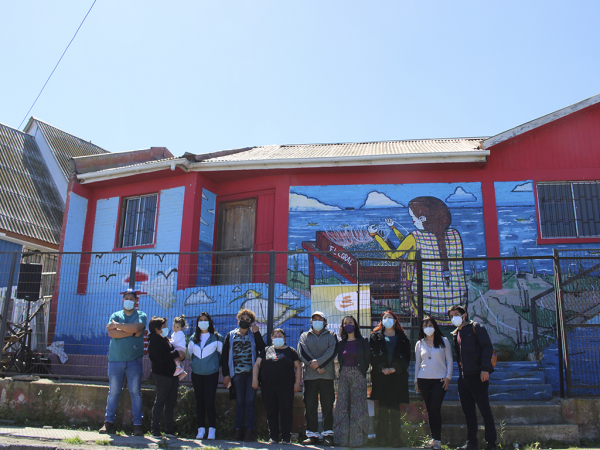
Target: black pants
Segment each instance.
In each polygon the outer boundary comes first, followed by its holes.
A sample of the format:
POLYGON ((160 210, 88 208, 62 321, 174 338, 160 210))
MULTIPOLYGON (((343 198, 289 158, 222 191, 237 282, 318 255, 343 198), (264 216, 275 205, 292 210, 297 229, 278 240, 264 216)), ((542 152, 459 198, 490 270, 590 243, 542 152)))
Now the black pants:
POLYGON ((205 428, 205 412, 208 417, 208 426, 216 429, 216 411, 215 400, 219 376, 219 372, 209 375, 199 375, 192 372, 192 381, 196 403, 196 415, 198 428, 205 428))
POLYGON ((489 404, 489 394, 488 396, 489 381, 481 382, 480 375, 467 375, 458 379, 458 391, 462 409, 466 420, 468 435, 468 441, 474 444, 478 444, 477 431, 478 425, 477 421, 476 406, 478 407, 484 421, 485 431, 485 438, 488 445, 495 445, 497 437, 494 420, 491 408, 489 404))
POLYGON ((291 433, 293 418, 294 389, 293 384, 281 384, 263 383, 261 386, 262 397, 267 416, 270 438, 279 441, 280 430, 282 440, 289 441, 291 437, 291 433))
POLYGON ((378 442, 387 444, 391 441, 396 442, 396 440, 400 438, 401 430, 401 421, 400 406, 398 402, 382 399, 378 401, 377 418, 377 424, 376 435, 378 442))
POLYGON ((152 413, 152 432, 160 432, 160 419, 164 411, 165 432, 174 432, 174 410, 177 400, 177 396, 179 384, 179 379, 178 377, 153 374, 156 387, 156 395, 152 413))
POLYGON ((441 440, 442 417, 441 412, 441 408, 446 392, 443 388, 443 383, 439 378, 433 379, 424 379, 420 378, 417 380, 419 390, 425 403, 428 415, 429 424, 431 435, 434 440, 441 440))
POLYGON ((323 420, 323 428, 324 432, 333 431, 333 409, 335 398, 334 385, 334 381, 329 379, 304 380, 304 400, 306 413, 305 414, 307 425, 307 436, 309 436, 309 431, 313 435, 318 433, 318 411, 319 393, 323 420))

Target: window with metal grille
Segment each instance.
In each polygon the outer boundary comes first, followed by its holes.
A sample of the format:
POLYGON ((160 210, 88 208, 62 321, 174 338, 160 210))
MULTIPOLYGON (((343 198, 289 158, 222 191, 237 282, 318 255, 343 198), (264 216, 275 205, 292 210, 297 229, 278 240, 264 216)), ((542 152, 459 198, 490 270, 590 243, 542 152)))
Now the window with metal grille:
POLYGON ((158 194, 127 198, 123 200, 123 205, 119 247, 123 248, 150 245, 154 243, 156 216, 158 194))
POLYGON ((562 182, 560 183, 537 183, 538 202, 540 217, 542 238, 581 237, 593 237, 600 236, 600 182, 562 182))

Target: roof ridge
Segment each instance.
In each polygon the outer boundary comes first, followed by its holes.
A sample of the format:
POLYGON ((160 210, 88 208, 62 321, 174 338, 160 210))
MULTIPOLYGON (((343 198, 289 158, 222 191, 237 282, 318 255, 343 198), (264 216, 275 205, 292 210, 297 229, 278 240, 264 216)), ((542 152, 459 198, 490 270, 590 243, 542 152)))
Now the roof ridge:
POLYGON ((87 144, 92 145, 108 153, 110 153, 110 152, 102 147, 98 146, 98 145, 86 140, 66 131, 62 130, 62 129, 50 124, 49 123, 35 117, 36 116, 31 116, 31 120, 36 121, 61 132, 87 144))
POLYGON ((473 140, 475 141, 488 139, 490 137, 482 136, 480 137, 464 137, 442 138, 434 138, 412 139, 383 140, 377 141, 349 142, 325 143, 315 143, 293 144, 273 144, 258 146, 254 148, 263 147, 277 146, 281 147, 302 146, 307 146, 311 145, 315 146, 324 145, 352 145, 371 144, 384 143, 407 142, 439 141, 473 140))
POLYGON ((1 122, 0 121, 0 126, 7 128, 22 134, 25 135, 29 136, 28 134, 16 128, 10 126, 1 122))

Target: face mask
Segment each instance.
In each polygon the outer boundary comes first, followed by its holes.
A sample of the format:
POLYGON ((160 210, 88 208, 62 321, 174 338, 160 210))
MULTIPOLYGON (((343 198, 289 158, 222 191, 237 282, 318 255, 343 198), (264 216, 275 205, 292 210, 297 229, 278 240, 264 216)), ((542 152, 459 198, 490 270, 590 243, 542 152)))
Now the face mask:
POLYGON ((247 329, 250 328, 250 323, 249 321, 241 320, 239 322, 239 328, 243 329, 247 329))
POLYGON ((463 319, 462 316, 453 316, 451 320, 452 324, 457 327, 458 327, 463 323, 463 319))
POLYGON ((200 321, 199 323, 198 321, 198 327, 201 329, 199 330, 206 331, 209 327, 209 322, 207 321, 200 321))
POLYGON ((427 327, 423 329, 424 333, 428 336, 429 336, 433 335, 435 330, 434 329, 433 327, 427 327))
POLYGON ((316 331, 321 331, 323 328, 324 322, 319 320, 313 320, 312 323, 313 329, 316 331))
POLYGON ((162 337, 167 337, 168 335, 168 333, 169 329, 167 328, 163 328, 162 330, 161 328, 161 333, 162 337))
POLYGON ((388 329, 393 327, 394 323, 394 319, 392 318, 384 318, 382 322, 383 326, 388 329))
POLYGON ((281 347, 285 344, 284 339, 285 338, 281 338, 277 337, 279 338, 274 338, 272 339, 273 345, 277 348, 281 347))
POLYGON ((353 333, 355 328, 356 327, 352 324, 348 324, 344 325, 344 330, 348 333, 353 333))
POLYGON ((128 310, 132 310, 134 308, 135 304, 136 303, 132 300, 127 299, 123 301, 123 305, 124 309, 128 310))

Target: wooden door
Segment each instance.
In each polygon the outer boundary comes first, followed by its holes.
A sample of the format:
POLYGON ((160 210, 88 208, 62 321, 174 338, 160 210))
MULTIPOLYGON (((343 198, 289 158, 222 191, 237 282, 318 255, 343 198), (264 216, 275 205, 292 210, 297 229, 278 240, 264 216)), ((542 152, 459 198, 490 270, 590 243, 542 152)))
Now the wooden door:
POLYGON ((231 202, 221 203, 219 207, 219 218, 217 240, 217 250, 231 252, 231 254, 218 254, 216 259, 215 278, 215 284, 222 285, 232 285, 252 282, 253 257, 251 253, 239 253, 253 251, 254 247, 256 203, 256 198, 231 202))

